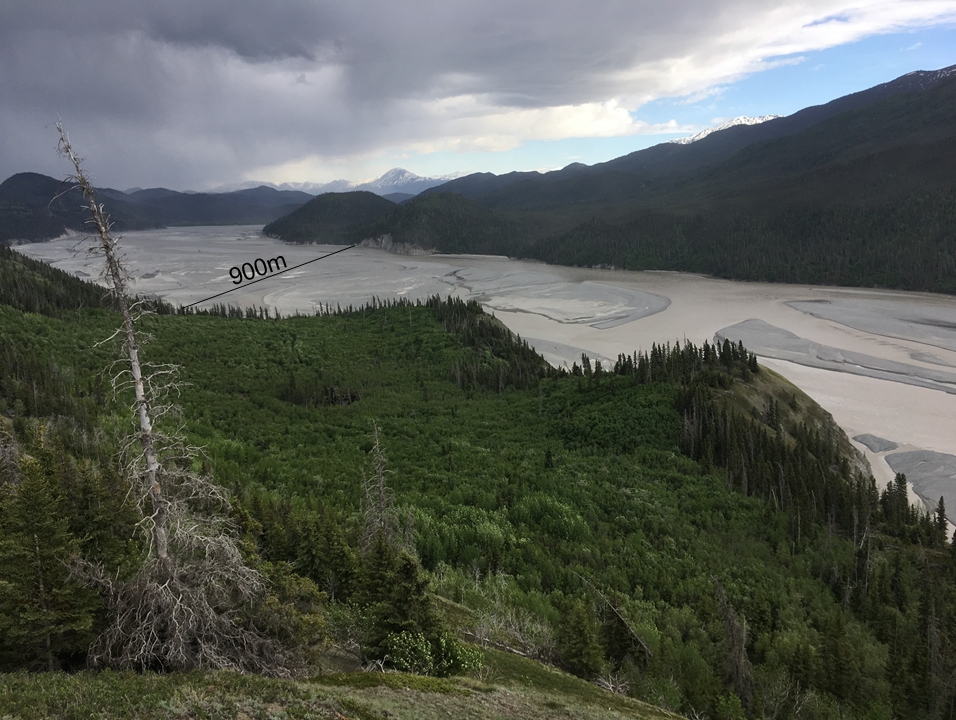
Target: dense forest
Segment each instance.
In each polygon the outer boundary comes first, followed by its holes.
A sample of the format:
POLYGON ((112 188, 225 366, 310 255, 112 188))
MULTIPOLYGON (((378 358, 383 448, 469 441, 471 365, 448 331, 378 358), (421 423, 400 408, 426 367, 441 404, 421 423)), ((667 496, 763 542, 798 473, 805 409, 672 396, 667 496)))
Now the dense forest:
POLYGON ((265 236, 280 237, 288 242, 303 243, 348 244, 351 240, 350 227, 357 223, 362 224, 375 222, 389 215, 395 208, 395 203, 367 191, 339 193, 325 193, 314 198, 293 212, 269 223, 262 229, 265 236))
MULTIPOLYGON (((425 302, 375 303, 362 308, 324 308, 313 318, 221 307, 189 314, 162 304, 138 322, 153 339, 143 350, 150 363, 180 365, 179 414, 165 420, 201 450, 183 469, 211 478, 228 492, 231 522, 245 562, 268 582, 255 606, 223 605, 233 627, 268 634, 285 649, 289 668, 358 669, 361 665, 436 676, 485 673, 509 657, 547 662, 606 688, 694 718, 948 718, 956 701, 956 559, 945 535, 945 507, 929 515, 908 504, 905 476, 881 493, 838 428, 806 395, 765 369, 742 345, 658 345, 619 357, 612 368, 583 357, 569 371, 555 370, 475 303, 435 299, 425 302)), ((129 397, 109 390, 115 312, 95 306, 98 288, 35 265, 10 250, 0 257, 4 289, 0 320, 0 658, 3 670, 78 670, 85 667, 167 671, 216 666, 193 647, 159 665, 137 665, 103 649, 115 602, 71 566, 95 567, 118 582, 133 575, 149 551, 120 457, 130 426, 129 397)), ((11 693, 4 692, 0 712, 26 712, 11 693)), ((0 678, 30 697, 23 675, 0 678)))
POLYGON ((541 260, 555 264, 635 270, 668 270, 703 273, 729 279, 904 289, 956 293, 956 245, 956 188, 923 192, 878 203, 822 203, 800 199, 798 194, 776 213, 757 212, 759 197, 743 208, 730 203, 688 212, 641 210, 621 219, 605 219, 597 214, 577 224, 562 215, 490 210, 458 194, 434 193, 408 201, 378 222, 324 227, 320 220, 307 218, 310 208, 305 205, 294 229, 285 234, 285 218, 265 227, 266 233, 293 242, 355 243, 387 237, 392 244, 446 253, 480 253, 541 260))

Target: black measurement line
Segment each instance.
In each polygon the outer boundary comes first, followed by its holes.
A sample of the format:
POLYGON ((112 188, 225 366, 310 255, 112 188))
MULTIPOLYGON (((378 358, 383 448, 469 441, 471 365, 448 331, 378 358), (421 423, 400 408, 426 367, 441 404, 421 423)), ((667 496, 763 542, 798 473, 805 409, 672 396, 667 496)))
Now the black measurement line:
POLYGON ((239 289, 245 288, 252 284, 286 273, 319 260, 323 259, 357 246, 352 245, 308 261, 265 277, 252 281, 231 289, 185 306, 187 308, 221 296, 239 289))

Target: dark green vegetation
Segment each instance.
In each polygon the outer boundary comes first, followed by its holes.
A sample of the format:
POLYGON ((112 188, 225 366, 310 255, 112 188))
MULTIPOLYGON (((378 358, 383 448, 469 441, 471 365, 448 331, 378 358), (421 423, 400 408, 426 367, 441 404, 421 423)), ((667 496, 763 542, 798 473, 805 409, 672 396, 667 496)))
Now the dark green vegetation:
MULTIPOLYGON (((0 183, 0 245, 12 240, 35 241, 51 239, 70 231, 83 231, 89 215, 83 206, 83 199, 80 193, 62 181, 35 173, 19 173, 0 183)), ((114 222, 118 230, 133 230, 160 227, 160 223, 144 216, 133 207, 115 198, 123 193, 106 189, 99 193, 102 202, 110 204, 114 222)))
POLYGON ((89 307, 105 307, 105 289, 92 283, 80 283, 71 275, 40 261, 34 260, 0 245, 0 305, 10 305, 25 311, 51 316, 58 315, 66 308, 89 307))
POLYGON ((441 251, 450 253, 487 252, 491 246, 499 250, 498 254, 509 255, 506 250, 522 232, 522 225, 453 193, 434 193, 410 200, 394 210, 392 214, 376 223, 361 226, 360 230, 352 232, 352 236, 376 238, 389 235, 393 242, 426 249, 436 249, 435 238, 442 237, 441 251))
POLYGON ((728 128, 688 145, 662 144, 591 168, 576 164, 552 173, 477 174, 453 180, 406 203, 385 220, 370 226, 355 220, 349 242, 389 234, 394 243, 407 243, 442 252, 474 252, 540 259, 551 263, 642 270, 682 270, 746 280, 886 287, 956 293, 956 131, 956 71, 932 73, 914 73, 887 84, 759 125, 728 128))
MULTIPOLYGON (((312 198, 308 193, 293 191, 280 191, 264 187, 227 193, 182 193, 160 188, 137 191, 129 194, 113 189, 97 190, 98 201, 104 203, 117 231, 147 229, 167 226, 200 225, 261 224, 285 215, 312 198)), ((89 215, 79 191, 62 181, 35 173, 19 173, 0 183, 0 246, 12 240, 37 241, 52 239, 69 231, 84 232, 89 215)))
POLYGON ((412 249, 440 250, 444 252, 476 252, 509 255, 519 237, 536 229, 526 221, 515 221, 454 193, 432 193, 415 197, 397 206, 385 199, 366 192, 330 193, 319 196, 296 211, 265 226, 262 231, 269 236, 296 243, 358 243, 364 240, 375 241, 387 248, 397 245, 412 249))
MULTIPOLYGON (((488 649, 477 680, 423 681, 416 705, 401 705, 402 690, 360 687, 336 674, 318 685, 221 676, 81 676, 82 692, 67 675, 5 675, 0 713, 78 717, 104 707, 115 717, 138 716, 138 698, 153 698, 171 717, 234 717, 268 696, 289 712, 378 717, 384 709, 402 716, 511 717, 549 717, 535 702, 593 717, 652 713, 498 647, 543 660, 657 705, 713 718, 942 718, 952 711, 956 660, 956 562, 937 519, 907 506, 904 478, 881 496, 859 469, 842 434, 806 396, 765 370, 740 346, 657 347, 604 368, 585 359, 569 373, 557 373, 474 304, 434 301, 282 319, 163 314, 142 321, 155 340, 144 350, 152 362, 180 362, 186 384, 180 397, 188 439, 207 448, 206 470, 235 494, 248 551, 270 566, 277 588, 308 578, 327 595, 322 607, 331 643, 319 660, 327 670, 355 669, 361 659, 452 674, 476 663, 469 647, 454 642, 451 628, 488 649), (369 485, 380 475, 394 494, 371 545, 367 543, 369 485), (374 420, 387 467, 375 451, 374 420), (514 705, 501 710, 502 689, 514 705)), ((43 315, 26 312, 28 289, 0 308, 0 624, 0 660, 6 668, 80 667, 102 613, 98 598, 63 575, 61 559, 76 550, 122 573, 138 555, 112 441, 124 411, 102 389, 111 348, 93 345, 117 324, 109 310, 75 309, 86 286, 74 280, 43 315), (27 558, 50 583, 39 586, 27 558)))
POLYGON ((350 226, 357 223, 363 225, 375 222, 390 214, 395 208, 395 203, 370 192, 325 193, 314 198, 290 214, 268 224, 262 230, 269 237, 280 237, 288 242, 301 243, 310 242, 330 244, 351 242, 351 237, 347 231, 350 226))

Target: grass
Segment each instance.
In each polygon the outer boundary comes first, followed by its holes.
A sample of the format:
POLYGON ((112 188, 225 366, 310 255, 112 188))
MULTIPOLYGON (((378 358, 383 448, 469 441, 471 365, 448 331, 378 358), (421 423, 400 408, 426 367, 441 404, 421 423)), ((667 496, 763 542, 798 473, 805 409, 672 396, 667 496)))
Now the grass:
POLYGON ((223 720, 227 718, 334 718, 341 709, 330 694, 317 687, 286 681, 229 673, 177 673, 166 675, 100 671, 89 671, 75 674, 39 674, 17 673, 0 675, 0 717, 4 720, 82 720, 94 718, 104 720, 171 718, 202 718, 208 720, 223 720))
POLYGON ((674 718, 679 716, 629 697, 608 692, 593 684, 557 669, 513 654, 488 648, 484 650, 487 683, 493 686, 503 686, 512 690, 546 697, 545 706, 553 709, 557 706, 578 711, 583 708, 605 709, 609 713, 619 713, 627 717, 654 718, 674 718))
POLYGON ((582 680, 527 659, 494 650, 486 650, 487 679, 466 678, 439 679, 394 673, 329 674, 306 680, 281 680, 223 672, 172 673, 167 675, 104 671, 43 674, 16 673, 0 674, 0 720, 301 720, 319 718, 378 720, 385 718, 485 720, 545 720, 559 717, 654 720, 679 717, 632 699, 612 694, 582 680))
POLYGON ((469 696, 470 692, 442 678, 420 676, 401 673, 336 673, 312 678, 311 682, 334 687, 342 687, 362 689, 384 687, 392 689, 406 689, 429 693, 457 693, 469 696))

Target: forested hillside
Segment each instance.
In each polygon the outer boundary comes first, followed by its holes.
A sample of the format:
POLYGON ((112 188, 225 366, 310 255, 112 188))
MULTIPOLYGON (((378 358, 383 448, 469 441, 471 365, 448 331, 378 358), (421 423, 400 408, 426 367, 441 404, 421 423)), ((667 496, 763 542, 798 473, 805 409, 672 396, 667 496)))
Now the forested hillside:
MULTIPOLYGON (((483 716, 481 693, 512 703, 519 696, 594 717, 661 716, 627 695, 691 716, 719 718, 943 718, 953 709, 956 662, 956 561, 941 518, 907 506, 905 478, 881 494, 828 416, 740 346, 657 346, 604 367, 585 358, 568 373, 554 370, 475 304, 434 299, 279 319, 261 311, 180 314, 166 306, 140 323, 155 339, 143 350, 149 362, 181 364, 182 419, 189 443, 205 448, 195 467, 229 490, 246 557, 268 577, 272 627, 326 670, 357 670, 362 664, 436 675, 472 674, 474 679, 427 686, 397 675, 394 686, 463 694, 460 716, 483 716), (613 695, 531 664, 534 658, 617 691, 613 695)), ((65 563, 78 554, 122 578, 144 557, 133 506, 118 459, 128 397, 111 398, 107 372, 116 314, 80 304, 91 286, 59 277, 63 291, 49 294, 44 274, 16 269, 16 253, 0 255, 0 269, 23 279, 0 307, 0 660, 5 670, 79 669, 99 655, 90 654, 109 608, 103 597, 68 574, 65 563)), ((67 718, 66 699, 78 692, 88 713, 116 710, 118 716, 147 716, 140 695, 197 708, 233 702, 256 686, 290 708, 335 707, 373 718, 375 703, 352 675, 329 676, 326 684, 255 685, 195 676, 118 676, 108 693, 95 673, 78 690, 51 675, 1 675, 0 714, 67 718)), ((512 708, 500 717, 529 717, 512 708)))
MULTIPOLYGON (((84 209, 81 194, 62 181, 36 173, 19 173, 0 183, 0 245, 13 241, 36 241, 52 239, 69 232, 80 232, 85 230, 88 216, 84 209)), ((107 188, 100 192, 100 200, 109 203, 114 222, 118 230, 130 230, 154 228, 162 225, 154 219, 145 217, 128 204, 119 199, 122 194, 107 188)))
MULTIPOLYGON (((159 188, 155 188, 127 193, 107 188, 96 190, 97 202, 104 205, 116 231, 151 229, 169 226, 201 225, 261 224, 286 215, 313 197, 305 193, 296 191, 280 191, 264 186, 257 188, 225 193, 185 193, 159 188)), ((88 230, 88 212, 80 192, 69 183, 36 173, 19 173, 0 183, 0 246, 15 241, 41 241, 55 238, 66 233, 81 233, 88 230)))
POLYGON ((317 196, 293 212, 266 225, 262 232, 269 237, 278 237, 292 243, 307 243, 346 244, 353 241, 348 230, 355 224, 369 224, 389 215, 395 208, 395 203, 370 192, 327 193, 317 196))

